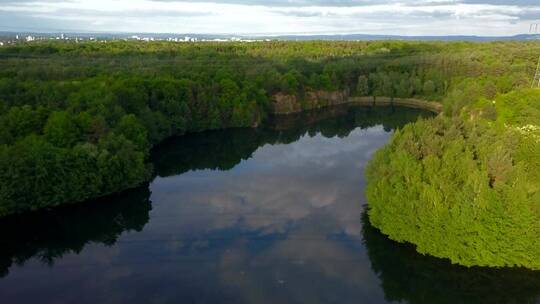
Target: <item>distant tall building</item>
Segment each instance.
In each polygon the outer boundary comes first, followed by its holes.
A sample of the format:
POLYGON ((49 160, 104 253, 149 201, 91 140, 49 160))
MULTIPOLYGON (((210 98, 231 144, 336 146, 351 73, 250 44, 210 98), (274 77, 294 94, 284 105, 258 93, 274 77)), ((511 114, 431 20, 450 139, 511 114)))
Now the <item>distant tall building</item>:
POLYGON ((538 23, 534 23, 530 25, 529 33, 534 34, 539 34, 540 32, 540 24, 538 23))

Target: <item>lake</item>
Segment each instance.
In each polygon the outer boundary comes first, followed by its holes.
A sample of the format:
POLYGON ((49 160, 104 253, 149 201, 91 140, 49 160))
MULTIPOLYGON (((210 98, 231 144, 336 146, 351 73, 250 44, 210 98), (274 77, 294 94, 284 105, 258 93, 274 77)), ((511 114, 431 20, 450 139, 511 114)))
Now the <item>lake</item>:
POLYGON ((429 113, 414 109, 345 107, 275 118, 259 129, 239 129, 192 134, 168 140, 153 150, 152 161, 156 176, 150 184, 104 199, 0 220, 0 302, 6 303, 348 303, 540 303, 540 273, 517 269, 466 268, 452 265, 447 261, 419 255, 411 246, 392 242, 371 226, 365 214, 366 209, 364 168, 374 152, 387 143, 394 130, 429 113))

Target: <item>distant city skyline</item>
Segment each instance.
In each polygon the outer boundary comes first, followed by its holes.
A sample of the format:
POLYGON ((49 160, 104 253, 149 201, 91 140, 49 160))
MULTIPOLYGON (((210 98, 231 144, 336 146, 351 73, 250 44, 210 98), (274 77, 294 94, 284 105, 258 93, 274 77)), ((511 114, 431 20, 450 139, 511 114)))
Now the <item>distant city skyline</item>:
POLYGON ((536 0, 404 0, 400 1, 378 0, 272 0, 266 1, 244 0, 186 1, 164 0, 0 0, 0 31, 73 32, 130 32, 151 33, 238 34, 282 35, 287 34, 345 34, 358 33, 376 35, 432 35, 457 35, 505 36, 529 33, 531 23, 540 23, 540 1, 536 0))

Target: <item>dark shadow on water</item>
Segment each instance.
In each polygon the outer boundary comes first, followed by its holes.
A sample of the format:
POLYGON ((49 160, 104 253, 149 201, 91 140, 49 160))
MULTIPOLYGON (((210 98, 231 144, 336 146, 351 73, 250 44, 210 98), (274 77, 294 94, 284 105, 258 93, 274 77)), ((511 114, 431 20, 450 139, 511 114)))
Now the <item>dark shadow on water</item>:
POLYGON ((108 245, 113 245, 121 234, 127 231, 141 231, 149 220, 149 213, 151 209, 150 194, 149 187, 145 186, 121 194, 80 204, 62 207, 52 210, 48 210, 5 218, 0 221, 0 277, 7 275, 10 267, 14 264, 20 265, 32 258, 37 258, 43 262, 52 265, 54 261, 70 253, 80 253, 86 245, 93 242, 108 245))
POLYGON ((389 239, 369 223, 368 217, 364 213, 363 220, 363 232, 364 240, 373 271, 378 275, 387 300, 415 304, 419 303, 436 304, 473 303, 477 304, 490 303, 540 303, 540 272, 521 269, 496 269, 475 267, 469 268, 453 265, 447 260, 435 258, 418 254, 411 244, 399 244, 389 239))

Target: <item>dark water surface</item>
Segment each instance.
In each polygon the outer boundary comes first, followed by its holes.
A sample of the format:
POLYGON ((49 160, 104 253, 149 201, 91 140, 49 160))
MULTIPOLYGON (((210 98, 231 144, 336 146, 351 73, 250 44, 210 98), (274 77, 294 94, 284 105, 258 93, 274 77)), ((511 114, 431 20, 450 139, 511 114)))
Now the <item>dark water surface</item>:
POLYGON ((401 109, 338 108, 280 119, 261 129, 243 129, 195 134, 167 141, 153 152, 153 161, 157 175, 151 184, 117 196, 90 203, 0 220, 0 303, 354 303, 540 303, 540 273, 519 270, 468 269, 451 265, 445 261, 418 255, 410 246, 393 243, 371 227, 365 216, 364 168, 373 153, 388 141, 394 129, 428 114, 417 110, 401 109))

